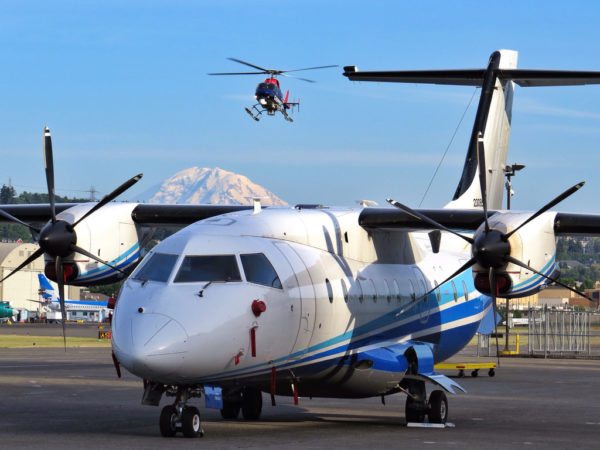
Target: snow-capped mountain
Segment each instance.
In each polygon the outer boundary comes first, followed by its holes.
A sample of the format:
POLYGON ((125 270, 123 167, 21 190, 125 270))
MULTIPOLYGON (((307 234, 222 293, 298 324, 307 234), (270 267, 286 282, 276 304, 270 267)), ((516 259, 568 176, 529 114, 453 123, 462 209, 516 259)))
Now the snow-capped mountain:
POLYGON ((178 172, 137 196, 135 200, 151 203, 184 204, 241 204, 248 205, 252 204, 252 197, 264 197, 260 202, 265 205, 286 205, 287 203, 268 190, 252 182, 245 176, 217 168, 208 168, 192 167, 178 172))

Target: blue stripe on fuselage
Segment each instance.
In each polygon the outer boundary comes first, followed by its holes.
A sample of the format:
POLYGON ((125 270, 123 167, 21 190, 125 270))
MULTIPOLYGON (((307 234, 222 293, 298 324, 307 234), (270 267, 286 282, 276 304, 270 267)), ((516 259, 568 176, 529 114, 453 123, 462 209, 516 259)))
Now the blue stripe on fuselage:
MULTIPOLYGON (((137 241, 135 244, 122 254, 109 263, 120 269, 122 269, 128 266, 137 259, 139 258, 139 244, 137 241)), ((85 281, 89 281, 104 278, 108 275, 112 275, 114 271, 111 267, 104 265, 103 265, 80 275, 77 280, 78 282, 85 281)))

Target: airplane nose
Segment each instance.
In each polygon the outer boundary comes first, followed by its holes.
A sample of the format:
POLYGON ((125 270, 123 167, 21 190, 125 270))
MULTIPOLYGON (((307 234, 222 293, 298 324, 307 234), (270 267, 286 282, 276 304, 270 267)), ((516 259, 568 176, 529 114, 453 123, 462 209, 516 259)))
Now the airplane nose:
POLYGON ((142 311, 135 316, 118 321, 117 327, 113 331, 113 347, 119 362, 131 372, 143 378, 159 379, 167 376, 176 371, 183 363, 187 349, 188 336, 182 325, 170 317, 162 314, 146 313, 142 311))

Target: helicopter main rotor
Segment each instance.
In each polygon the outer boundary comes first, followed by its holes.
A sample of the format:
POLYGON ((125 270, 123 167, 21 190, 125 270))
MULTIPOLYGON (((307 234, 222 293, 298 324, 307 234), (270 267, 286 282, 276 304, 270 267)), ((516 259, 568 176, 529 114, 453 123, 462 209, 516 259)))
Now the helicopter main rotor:
POLYGON ((293 78, 299 79, 304 81, 313 83, 316 81, 309 79, 286 74, 292 72, 338 67, 338 65, 333 65, 319 66, 295 69, 287 70, 268 69, 242 60, 230 57, 229 60, 260 70, 256 72, 238 72, 216 73, 210 73, 207 75, 250 75, 267 74, 273 77, 280 75, 288 77, 293 78))

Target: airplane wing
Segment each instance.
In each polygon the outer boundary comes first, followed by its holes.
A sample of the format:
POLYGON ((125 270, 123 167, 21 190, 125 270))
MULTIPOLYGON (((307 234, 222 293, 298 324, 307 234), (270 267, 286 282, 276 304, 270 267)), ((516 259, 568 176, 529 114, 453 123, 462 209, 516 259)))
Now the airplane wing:
MULTIPOLYGON (((132 210, 132 218, 135 223, 142 225, 187 225, 200 220, 227 213, 251 209, 254 206, 242 205, 181 205, 159 204, 139 204, 132 210)), ((11 204, 7 205, 0 205, 0 209, 27 223, 46 223, 51 217, 51 209, 49 204, 11 204)), ((57 214, 77 205, 75 202, 67 204, 55 204, 57 214)), ((10 222, 6 217, 0 216, 0 222, 10 222)))
MULTIPOLYGON (((139 204, 132 209, 132 220, 139 225, 150 226, 173 225, 185 226, 200 220, 228 213, 253 209, 251 205, 182 205, 160 204, 139 204)), ((359 223, 363 228, 380 229, 393 229, 407 231, 432 229, 428 224, 397 208, 375 208, 369 207, 363 209, 359 217, 359 223)), ((556 235, 569 235, 600 236, 600 215, 558 212, 555 217, 554 231, 556 235)), ((483 218, 481 210, 431 209, 418 209, 420 213, 451 229, 475 231, 481 224, 483 218)), ((19 204, 17 205, 0 205, 0 208, 19 219, 30 223, 34 222, 41 223, 48 221, 51 217, 50 206, 46 204, 19 204)), ((56 204, 56 212, 59 213, 77 204, 56 204)), ((500 211, 489 210, 488 218, 500 211)), ((8 220, 0 216, 0 223, 8 220)))
MULTIPOLYGON (((389 208, 364 208, 359 217, 359 224, 365 228, 380 229, 401 229, 406 231, 415 230, 429 230, 433 228, 423 221, 412 216, 402 210, 389 208)), ((600 236, 600 214, 585 214, 557 212, 554 221, 554 231, 557 236, 567 235, 600 236)), ((451 229, 458 230, 476 230, 483 221, 483 212, 479 210, 421 209, 416 211, 451 229)), ((491 210, 488 213, 488 218, 499 212, 491 210)))

